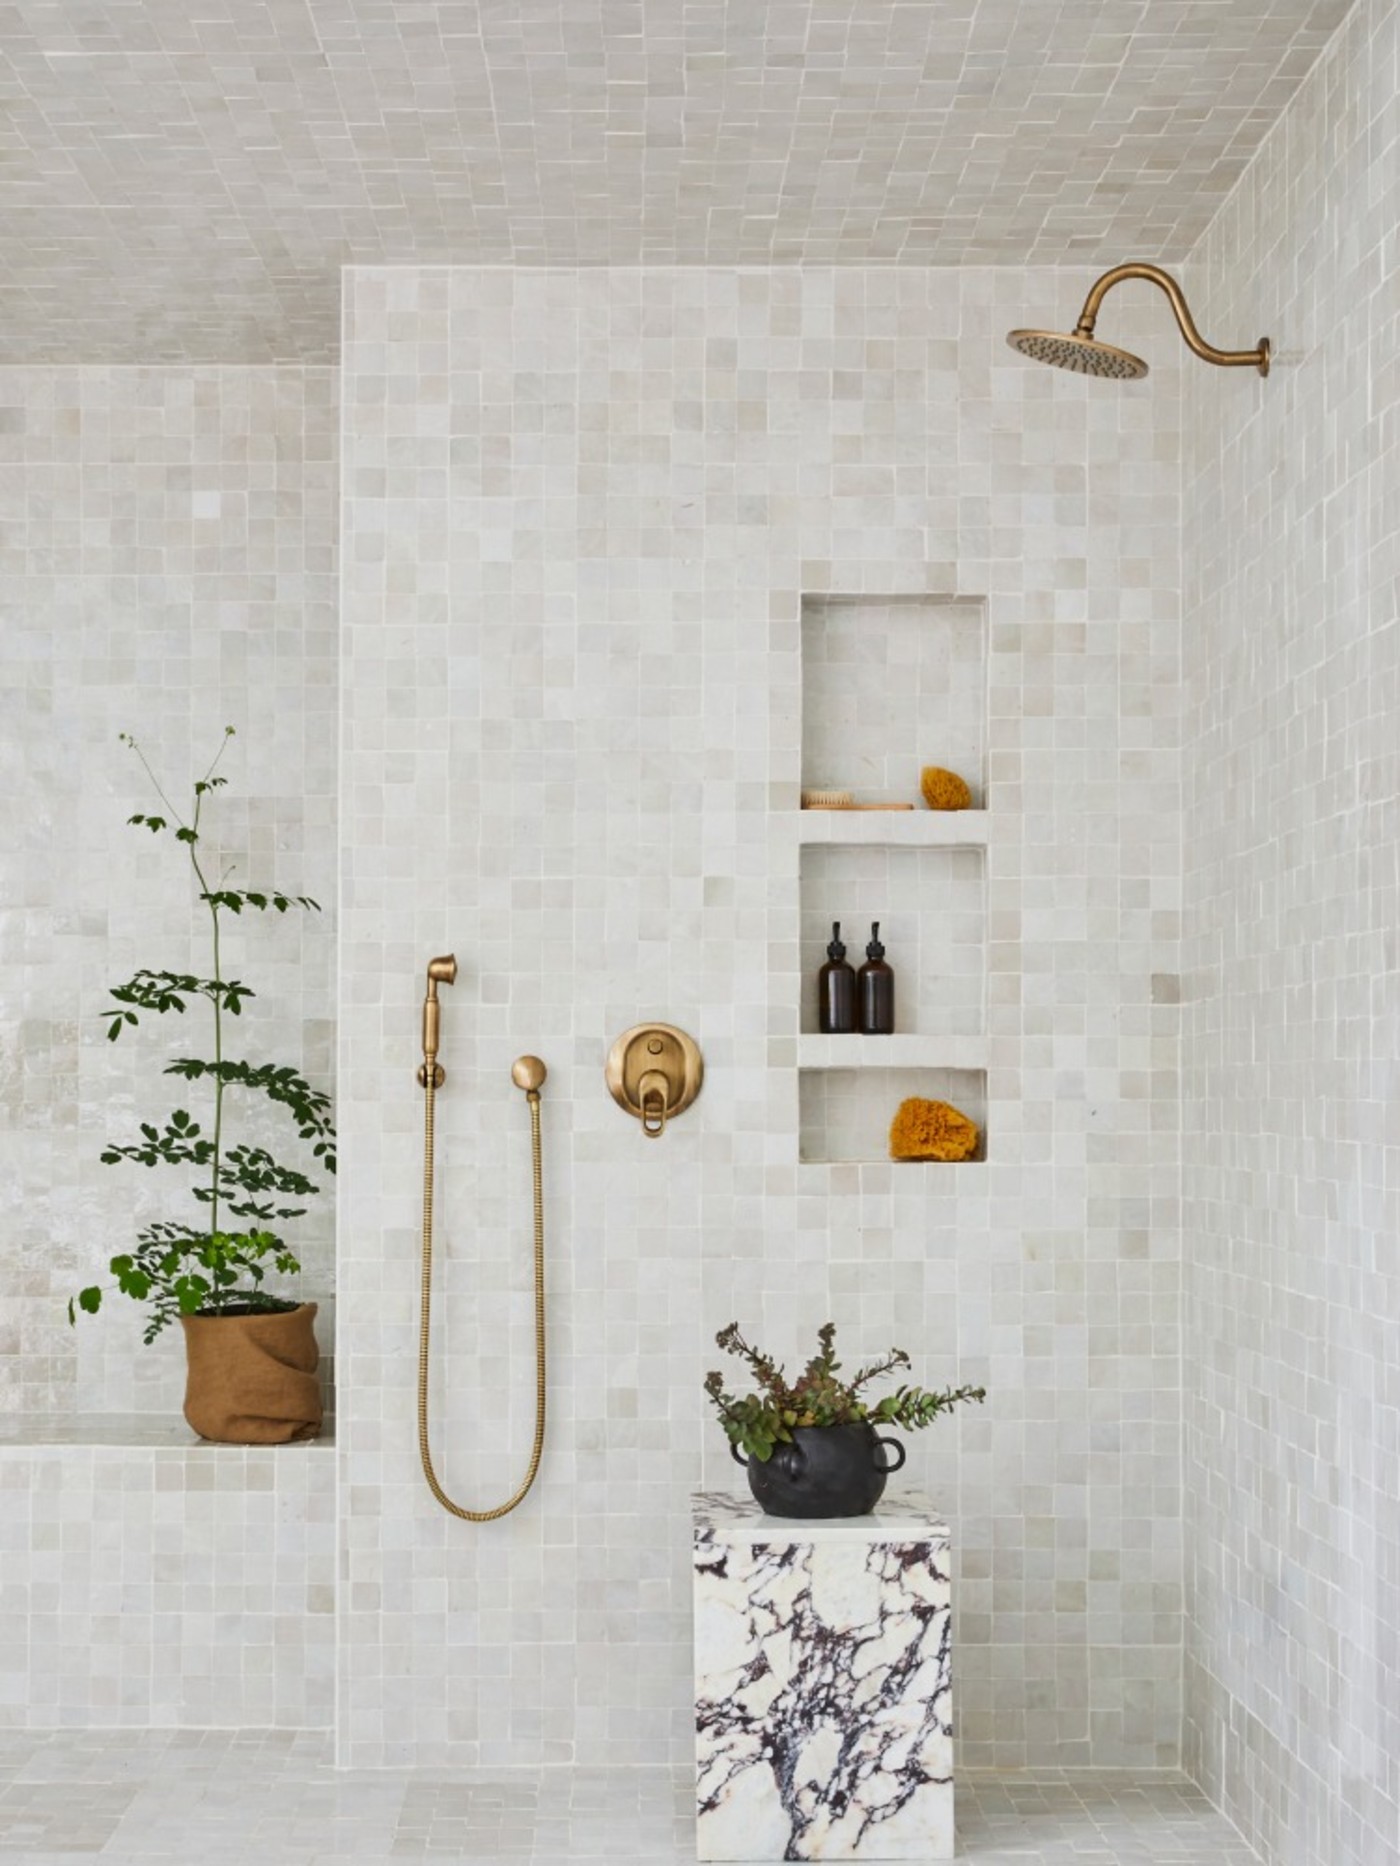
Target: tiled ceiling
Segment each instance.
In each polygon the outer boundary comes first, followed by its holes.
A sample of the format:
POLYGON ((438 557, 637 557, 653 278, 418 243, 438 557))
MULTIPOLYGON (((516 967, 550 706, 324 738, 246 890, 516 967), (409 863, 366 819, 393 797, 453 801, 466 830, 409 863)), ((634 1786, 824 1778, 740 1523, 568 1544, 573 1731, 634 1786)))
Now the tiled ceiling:
POLYGON ((646 263, 1108 263, 1127 257, 1182 259, 1346 11, 1349 0, 9 0, 1 7, 0 361, 328 360, 336 354, 340 266, 347 263, 625 264, 646 263))

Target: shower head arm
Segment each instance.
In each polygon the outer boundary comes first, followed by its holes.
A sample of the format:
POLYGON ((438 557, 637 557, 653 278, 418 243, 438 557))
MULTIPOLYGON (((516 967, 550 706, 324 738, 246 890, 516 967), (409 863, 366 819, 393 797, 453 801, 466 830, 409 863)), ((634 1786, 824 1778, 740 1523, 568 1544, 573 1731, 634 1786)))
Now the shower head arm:
POLYGON ((1097 318, 1103 299, 1113 287, 1129 279, 1145 280, 1157 286, 1168 298, 1183 338, 1192 351, 1204 361, 1220 366, 1255 366, 1263 377, 1269 373, 1270 347, 1269 338, 1262 338, 1256 349, 1247 351, 1225 351, 1207 343, 1197 329, 1179 285, 1170 275, 1157 266, 1143 262, 1129 262, 1113 268, 1098 279, 1089 292, 1075 330, 1076 337, 1092 339, 1097 318))

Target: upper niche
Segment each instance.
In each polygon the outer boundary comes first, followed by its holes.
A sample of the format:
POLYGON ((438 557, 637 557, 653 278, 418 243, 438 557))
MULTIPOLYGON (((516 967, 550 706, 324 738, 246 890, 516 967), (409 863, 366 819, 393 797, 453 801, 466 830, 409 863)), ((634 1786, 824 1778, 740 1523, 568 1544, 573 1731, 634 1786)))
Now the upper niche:
POLYGON ((986 716, 986 616, 982 602, 933 597, 805 596, 802 606, 802 787, 852 791, 857 802, 892 801, 919 802, 919 778, 922 767, 935 764, 958 772, 971 786, 974 809, 985 804, 986 716))

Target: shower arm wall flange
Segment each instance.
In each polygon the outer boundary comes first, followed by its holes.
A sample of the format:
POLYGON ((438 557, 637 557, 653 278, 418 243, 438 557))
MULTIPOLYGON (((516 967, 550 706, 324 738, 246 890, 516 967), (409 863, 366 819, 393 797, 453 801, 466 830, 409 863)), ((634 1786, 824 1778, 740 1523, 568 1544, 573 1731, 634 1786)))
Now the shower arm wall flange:
POLYGON ((1221 367, 1252 366, 1265 378, 1269 373, 1271 348, 1268 337, 1262 337, 1256 349, 1247 351, 1225 351, 1209 344, 1201 336, 1193 320, 1180 287, 1170 275, 1157 266, 1144 262, 1128 262, 1112 269, 1097 280, 1088 294, 1074 332, 1075 337, 1093 340, 1097 316, 1104 297, 1115 285, 1130 279, 1144 280, 1157 286, 1168 298, 1183 338, 1192 351, 1204 361, 1221 367))

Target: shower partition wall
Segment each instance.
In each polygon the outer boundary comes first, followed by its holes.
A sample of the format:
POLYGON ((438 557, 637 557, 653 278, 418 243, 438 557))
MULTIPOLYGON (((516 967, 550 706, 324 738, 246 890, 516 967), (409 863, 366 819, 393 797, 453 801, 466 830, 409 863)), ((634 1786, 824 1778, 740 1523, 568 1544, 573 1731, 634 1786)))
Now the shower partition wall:
MULTIPOLYGON (((347 275, 343 458, 344 898, 341 1305, 344 1548, 339 1735, 346 1762, 657 1764, 691 1757, 687 1494, 733 1481, 725 1443, 701 1415, 715 1331, 738 1314, 791 1354, 830 1316, 855 1355, 904 1345, 927 1380, 986 1381, 988 1405, 912 1447, 910 1481, 948 1509, 958 1555, 959 1737, 963 1762, 1173 1764, 1179 1725, 1174 1006, 1153 1001, 1152 975, 1172 973, 1179 864, 1176 806, 1176 344, 1148 386, 1111 407, 1023 366, 999 334, 1049 285, 1026 272, 355 270, 347 275), (855 1131, 845 1159, 805 1165, 798 1153, 812 1035, 802 1033, 801 852, 811 888, 839 887, 846 851, 799 840, 802 606, 841 595, 890 614, 955 617, 978 653, 974 691, 997 835, 964 851, 892 845, 882 858, 917 928, 902 988, 921 1029, 870 1044, 939 1040, 859 1077, 862 1122, 892 1115, 902 1072, 965 1071, 949 1088, 991 1132, 987 1160, 945 1169, 889 1165, 855 1131), (422 1489, 412 1441, 418 1160, 410 1079, 421 955, 455 944, 452 1077, 438 1102, 444 1387, 434 1398, 445 1484, 467 1495, 505 1494, 528 1448, 532 1339, 521 1191, 530 1169, 517 1106, 499 1086, 521 1048, 549 1058, 550 1444, 536 1489, 504 1522, 465 1530, 422 1489), (705 1091, 653 1146, 606 1095, 601 1064, 616 1033, 651 1018, 678 1024, 704 1049, 705 1091)), ((912 714, 907 797, 967 722, 959 688, 952 713, 912 714)), ((889 669, 891 711, 911 706, 901 644, 889 669)))

